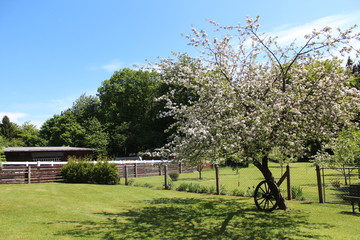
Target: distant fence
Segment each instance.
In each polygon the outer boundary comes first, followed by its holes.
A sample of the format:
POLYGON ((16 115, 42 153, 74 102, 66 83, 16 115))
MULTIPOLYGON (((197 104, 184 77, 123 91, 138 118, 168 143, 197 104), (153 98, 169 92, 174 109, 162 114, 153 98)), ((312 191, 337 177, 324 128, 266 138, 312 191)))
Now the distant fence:
MULTIPOLYGON (((0 170, 0 184, 15 184, 34 183, 55 182, 59 182, 63 181, 63 177, 61 175, 61 168, 68 162, 51 162, 40 161, 36 162, 5 162, 0 170)), ((169 171, 176 171, 180 173, 194 172, 197 168, 184 165, 185 164, 171 162, 166 160, 145 160, 141 161, 137 160, 133 161, 110 161, 108 162, 117 164, 121 178, 125 178, 125 167, 127 170, 128 177, 141 177, 161 175, 165 174, 163 166, 166 165, 169 171)))
POLYGON ((320 202, 333 203, 344 203, 344 196, 349 195, 349 188, 350 184, 360 184, 360 167, 350 167, 334 168, 318 167, 317 169, 319 177, 318 176, 319 199, 320 202))

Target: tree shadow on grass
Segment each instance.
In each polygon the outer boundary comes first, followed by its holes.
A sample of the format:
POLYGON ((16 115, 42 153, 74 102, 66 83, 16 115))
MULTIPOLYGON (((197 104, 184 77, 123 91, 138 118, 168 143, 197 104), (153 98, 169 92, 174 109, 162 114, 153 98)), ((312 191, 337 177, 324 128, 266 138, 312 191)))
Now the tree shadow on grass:
POLYGON ((67 231, 58 233, 58 236, 87 237, 95 237, 99 239, 211 239, 289 239, 322 238, 327 236, 310 234, 311 229, 320 229, 333 227, 329 225, 308 223, 307 216, 305 213, 295 210, 287 211, 276 211, 269 213, 259 211, 252 205, 240 199, 228 200, 210 197, 201 199, 187 198, 162 198, 147 202, 147 206, 143 208, 132 209, 126 212, 108 212, 94 213, 103 217, 102 221, 67 222, 76 227, 67 231))

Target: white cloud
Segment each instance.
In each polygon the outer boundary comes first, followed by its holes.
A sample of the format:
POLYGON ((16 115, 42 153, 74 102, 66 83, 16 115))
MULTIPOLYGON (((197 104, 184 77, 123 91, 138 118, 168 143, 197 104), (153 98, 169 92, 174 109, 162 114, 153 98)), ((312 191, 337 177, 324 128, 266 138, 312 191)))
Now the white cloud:
POLYGON ((101 66, 99 67, 102 69, 112 73, 113 72, 119 70, 124 67, 124 65, 121 61, 117 60, 112 60, 112 61, 108 63, 101 66))
POLYGON ((7 116, 10 120, 10 121, 18 124, 23 121, 20 119, 22 119, 28 115, 26 113, 18 112, 0 112, 0 115, 1 119, 5 116, 7 116))
POLYGON ((356 24, 356 23, 360 22, 360 12, 355 12, 357 13, 347 14, 348 15, 342 14, 329 16, 325 17, 297 26, 286 25, 281 27, 279 31, 275 30, 274 32, 268 32, 272 36, 278 36, 278 44, 288 44, 296 40, 303 40, 305 35, 311 33, 315 29, 319 30, 324 28, 328 26, 334 29, 340 28, 344 29, 356 24))

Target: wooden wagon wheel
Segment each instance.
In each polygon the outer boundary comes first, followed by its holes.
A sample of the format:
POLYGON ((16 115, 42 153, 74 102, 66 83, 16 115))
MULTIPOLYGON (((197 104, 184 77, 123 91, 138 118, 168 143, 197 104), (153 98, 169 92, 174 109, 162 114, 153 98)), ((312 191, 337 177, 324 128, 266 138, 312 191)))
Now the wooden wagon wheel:
POLYGON ((260 182, 255 189, 254 194, 255 205, 256 205, 259 210, 268 211, 273 211, 278 205, 278 203, 274 195, 271 191, 271 188, 276 187, 275 183, 271 181, 263 180, 265 181, 260 182))

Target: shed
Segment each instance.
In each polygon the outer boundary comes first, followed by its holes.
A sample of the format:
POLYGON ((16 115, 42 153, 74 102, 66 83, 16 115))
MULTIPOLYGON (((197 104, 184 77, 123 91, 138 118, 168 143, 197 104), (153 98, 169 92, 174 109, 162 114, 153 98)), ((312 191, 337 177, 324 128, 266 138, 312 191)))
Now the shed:
POLYGON ((67 147, 5 147, 4 150, 7 162, 16 161, 67 161, 69 156, 82 157, 89 156, 96 150, 91 148, 67 147))

